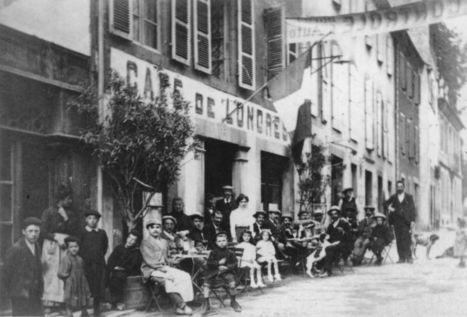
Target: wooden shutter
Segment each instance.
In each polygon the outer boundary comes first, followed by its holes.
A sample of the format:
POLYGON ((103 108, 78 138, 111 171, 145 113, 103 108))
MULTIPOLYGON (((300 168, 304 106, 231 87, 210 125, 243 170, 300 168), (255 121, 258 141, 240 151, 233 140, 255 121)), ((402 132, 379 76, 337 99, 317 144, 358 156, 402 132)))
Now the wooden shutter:
POLYGON ((407 75, 406 73, 407 81, 407 94, 409 98, 413 98, 413 83, 414 71, 408 61, 407 64, 406 69, 407 75))
POLYGON ((267 51, 268 73, 268 79, 272 78, 282 71, 284 66, 285 58, 284 32, 284 12, 283 7, 278 7, 276 8, 269 8, 264 10, 264 26, 266 31, 267 41, 267 51))
POLYGON ((407 86, 406 66, 406 62, 403 54, 400 51, 398 64, 399 66, 399 75, 400 87, 404 90, 406 90, 407 86))
POLYGON ((246 89, 255 90, 255 78, 256 80, 255 71, 255 35, 253 15, 253 0, 237 0, 238 14, 237 12, 238 20, 238 62, 239 86, 246 89))
POLYGON ((173 59, 187 65, 191 64, 190 63, 190 57, 191 52, 190 48, 191 38, 191 0, 172 0, 171 2, 172 6, 171 10, 172 20, 171 18, 172 44, 172 57, 173 59))
POLYGON ((386 71, 389 76, 391 76, 393 73, 394 63, 394 59, 393 44, 391 35, 388 34, 386 38, 386 71))
POLYGON ((110 16, 110 31, 114 34, 127 39, 132 39, 132 0, 110 0, 110 8, 109 12, 110 16))
POLYGON ((374 150, 374 111, 373 106, 374 108, 373 101, 373 84, 368 76, 365 80, 365 143, 368 150, 374 150))
POLYGON ((404 114, 401 113, 400 115, 399 122, 399 131, 400 131, 399 135, 400 137, 399 144, 402 155, 405 155, 406 151, 406 125, 405 118, 404 114))
POLYGON ((211 74, 212 69, 211 58, 211 0, 194 0, 194 65, 195 69, 211 74))
POLYGON ((420 77, 419 73, 415 71, 414 74, 414 103, 418 105, 419 103, 420 105, 420 77))

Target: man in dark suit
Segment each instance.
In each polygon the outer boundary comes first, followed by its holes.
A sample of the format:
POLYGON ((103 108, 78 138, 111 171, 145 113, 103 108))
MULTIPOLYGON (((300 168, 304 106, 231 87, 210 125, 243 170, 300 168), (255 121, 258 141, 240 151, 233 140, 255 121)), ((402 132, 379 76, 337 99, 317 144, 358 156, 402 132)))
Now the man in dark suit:
POLYGON ((19 239, 7 253, 5 261, 3 274, 4 280, 4 285, 11 299, 12 316, 43 316, 41 301, 43 286, 41 259, 41 250, 38 241, 40 230, 41 221, 37 218, 30 217, 25 219, 22 232, 23 237, 19 239))
POLYGON ((395 234, 399 259, 398 263, 413 263, 411 251, 411 236, 414 227, 416 214, 413 197, 409 194, 405 192, 405 185, 403 181, 398 181, 396 187, 397 191, 395 195, 391 196, 387 203, 388 207, 389 215, 388 219, 390 224, 393 225, 395 234))
POLYGON ((230 215, 231 211, 235 209, 237 207, 235 201, 233 194, 233 187, 229 185, 226 185, 222 187, 224 195, 224 197, 216 202, 216 210, 218 210, 222 213, 223 217, 223 226, 227 228, 230 228, 230 215))
POLYGON ((206 245, 207 245, 209 249, 213 249, 215 245, 215 239, 216 233, 214 228, 210 226, 206 226, 204 221, 204 217, 200 214, 192 214, 191 218, 193 222, 193 226, 188 235, 188 236, 192 241, 197 242, 202 241, 206 245))

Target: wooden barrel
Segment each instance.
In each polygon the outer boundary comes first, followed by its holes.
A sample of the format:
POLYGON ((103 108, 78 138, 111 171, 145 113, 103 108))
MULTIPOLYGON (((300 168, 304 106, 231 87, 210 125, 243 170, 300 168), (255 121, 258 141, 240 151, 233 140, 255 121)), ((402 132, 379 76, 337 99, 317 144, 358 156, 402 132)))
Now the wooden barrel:
POLYGON ((124 293, 124 303, 127 309, 139 309, 145 307, 149 300, 149 296, 147 288, 143 283, 143 279, 142 276, 128 276, 126 286, 124 293))

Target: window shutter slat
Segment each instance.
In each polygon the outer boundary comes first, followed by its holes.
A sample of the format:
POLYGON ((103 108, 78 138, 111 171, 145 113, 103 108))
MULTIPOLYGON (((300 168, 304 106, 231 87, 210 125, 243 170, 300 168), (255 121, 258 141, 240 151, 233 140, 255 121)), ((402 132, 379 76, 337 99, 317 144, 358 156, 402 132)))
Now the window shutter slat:
POLYGON ((119 36, 127 39, 131 39, 132 33, 132 27, 131 29, 132 21, 132 15, 131 0, 110 0, 110 11, 109 9, 110 17, 110 28, 112 33, 119 36))
POLYGON ((190 61, 191 53, 190 49, 191 35, 191 25, 190 27, 191 19, 191 0, 172 0, 172 9, 171 13, 172 17, 172 58, 175 60, 187 65, 189 65, 190 61))
POLYGON ((211 2, 210 0, 194 0, 194 39, 195 37, 194 46, 194 61, 195 69, 211 74, 212 70, 211 55, 211 2))
POLYGON ((282 6, 277 8, 269 8, 264 11, 264 26, 266 31, 267 39, 267 47, 268 69, 268 79, 270 79, 277 75, 283 69, 285 57, 284 53, 285 49, 283 38, 284 15, 282 6))
POLYGON ((238 45, 239 49, 238 58, 238 62, 239 86, 246 89, 253 90, 255 89, 255 80, 256 76, 255 67, 255 53, 254 42, 255 44, 253 17, 253 4, 252 0, 238 0, 237 4, 238 8, 238 45))

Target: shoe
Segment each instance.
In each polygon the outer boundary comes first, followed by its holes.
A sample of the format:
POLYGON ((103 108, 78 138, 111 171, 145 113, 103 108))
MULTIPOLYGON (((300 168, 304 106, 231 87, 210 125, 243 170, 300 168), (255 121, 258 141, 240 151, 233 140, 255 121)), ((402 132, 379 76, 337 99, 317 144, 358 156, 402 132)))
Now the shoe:
POLYGON ((187 306, 189 305, 185 305, 184 308, 177 308, 175 311, 176 314, 179 315, 192 315, 193 312, 192 311, 190 307, 187 306))
POLYGON ((411 259, 407 259, 406 262, 406 263, 411 264, 413 264, 413 259, 409 258, 411 259))
POLYGON ((324 272, 320 274, 319 273, 318 277, 321 278, 329 277, 331 275, 327 272, 324 272))
POLYGON ((257 285, 259 288, 263 288, 267 286, 261 281, 262 282, 258 282, 257 285))
POLYGON ((282 279, 280 275, 276 275, 275 277, 275 281, 281 281, 282 279))
POLYGON ((242 310, 242 309, 238 302, 234 299, 231 302, 231 306, 234 310, 236 312, 241 312, 242 310))
POLYGON ((405 263, 405 260, 401 260, 403 259, 400 260, 395 263, 400 264, 405 263))
POLYGON ((268 277, 268 281, 272 283, 274 280, 272 275, 269 275, 268 277))
POLYGON ((250 286, 253 290, 254 289, 258 288, 258 284, 254 283, 251 283, 250 286))

